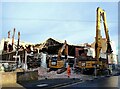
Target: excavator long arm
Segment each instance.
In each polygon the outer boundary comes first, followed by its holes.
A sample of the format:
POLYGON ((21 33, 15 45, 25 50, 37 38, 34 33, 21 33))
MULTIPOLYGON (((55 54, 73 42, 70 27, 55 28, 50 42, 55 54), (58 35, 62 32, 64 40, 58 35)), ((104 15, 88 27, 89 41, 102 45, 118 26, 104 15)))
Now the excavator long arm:
POLYGON ((96 37, 95 50, 95 55, 97 56, 95 56, 97 60, 97 62, 99 62, 99 58, 101 49, 102 48, 101 41, 102 41, 101 30, 100 26, 101 24, 101 16, 103 20, 104 29, 107 41, 107 51, 105 52, 110 53, 112 53, 112 48, 111 48, 109 35, 107 23, 106 18, 106 12, 102 9, 99 7, 97 9, 97 15, 96 19, 97 17, 96 24, 96 37))
POLYGON ((104 12, 102 17, 103 19, 104 28, 107 41, 107 48, 106 53, 112 54, 111 53, 113 52, 111 46, 110 41, 108 28, 107 23, 106 16, 106 12, 104 12))
POLYGON ((65 50, 65 54, 68 55, 68 48, 66 40, 65 40, 64 44, 60 50, 59 48, 58 55, 58 60, 61 60, 61 56, 64 49, 65 50))

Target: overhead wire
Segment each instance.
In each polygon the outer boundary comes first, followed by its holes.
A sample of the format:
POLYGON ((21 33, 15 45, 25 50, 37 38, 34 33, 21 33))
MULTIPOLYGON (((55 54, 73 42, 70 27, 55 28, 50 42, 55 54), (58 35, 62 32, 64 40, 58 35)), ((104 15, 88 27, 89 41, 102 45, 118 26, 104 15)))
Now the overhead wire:
MULTIPOLYGON (((87 20, 73 19, 48 19, 34 18, 3 18, 3 20, 31 20, 44 21, 50 21, 54 22, 52 21, 57 22, 97 22, 92 20, 87 20)), ((118 23, 118 21, 106 21, 109 23, 118 23)))

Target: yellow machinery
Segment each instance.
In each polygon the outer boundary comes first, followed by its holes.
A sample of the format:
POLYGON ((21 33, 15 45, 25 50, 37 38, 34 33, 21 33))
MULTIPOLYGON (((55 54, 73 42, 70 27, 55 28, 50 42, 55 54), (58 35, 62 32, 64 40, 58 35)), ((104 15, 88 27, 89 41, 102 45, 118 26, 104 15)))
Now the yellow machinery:
POLYGON ((108 57, 106 63, 103 63, 99 60, 101 48, 102 48, 101 43, 102 38, 101 33, 100 26, 101 18, 102 16, 104 27, 105 33, 107 41, 107 46, 106 55, 107 53, 106 57, 107 57, 109 56, 107 55, 112 53, 111 43, 110 45, 110 40, 109 36, 107 23, 106 19, 106 15, 105 11, 98 7, 97 10, 97 15, 96 28, 96 37, 95 50, 95 58, 97 61, 97 65, 98 63, 101 67, 105 67, 103 66, 108 67, 108 57))
POLYGON ((77 61, 76 64, 80 69, 90 70, 91 69, 97 68, 99 70, 109 69, 108 68, 108 55, 112 53, 112 49, 110 44, 110 40, 109 36, 107 23, 106 18, 106 12, 102 9, 99 7, 97 9, 96 25, 96 31, 95 46, 95 58, 91 58, 86 56, 86 57, 83 58, 83 57, 80 58, 75 61, 77 61), (102 40, 101 31, 100 27, 101 23, 101 16, 103 20, 104 29, 107 41, 107 45, 106 56, 107 58, 105 59, 104 59, 100 57, 100 53, 102 46, 101 44, 102 40), (85 59, 83 61, 82 58, 85 59))
POLYGON ((54 54, 54 57, 53 55, 49 61, 49 68, 57 68, 55 69, 63 68, 67 59, 68 51, 68 46, 66 40, 65 41, 62 47, 59 49, 58 54, 56 57, 54 54), (63 51, 64 51, 65 57, 62 56, 63 51))

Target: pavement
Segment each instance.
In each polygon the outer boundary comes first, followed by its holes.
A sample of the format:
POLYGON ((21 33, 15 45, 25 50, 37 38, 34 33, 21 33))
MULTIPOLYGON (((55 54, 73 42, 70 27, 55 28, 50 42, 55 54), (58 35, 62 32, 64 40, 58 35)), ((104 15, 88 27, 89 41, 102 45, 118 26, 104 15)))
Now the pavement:
POLYGON ((25 89, 23 86, 17 83, 12 83, 10 84, 5 84, 1 86, 2 88, 0 89, 9 89, 7 88, 12 89, 10 88, 15 89, 13 88, 19 89, 17 88, 21 89, 25 89))

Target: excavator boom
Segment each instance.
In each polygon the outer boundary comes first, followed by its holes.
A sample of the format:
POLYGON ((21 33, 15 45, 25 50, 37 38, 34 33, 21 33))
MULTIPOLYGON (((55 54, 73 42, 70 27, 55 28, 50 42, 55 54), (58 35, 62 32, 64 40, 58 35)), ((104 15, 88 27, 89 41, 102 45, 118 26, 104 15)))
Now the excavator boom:
POLYGON ((58 52, 58 60, 61 60, 61 56, 64 49, 65 51, 65 55, 68 55, 68 48, 66 40, 65 40, 64 44, 60 50, 58 52))
POLYGON ((96 19, 97 17, 96 22, 96 37, 95 50, 95 55, 97 56, 95 56, 97 60, 97 62, 99 62, 100 52, 102 47, 101 42, 102 38, 101 33, 101 27, 100 29, 101 21, 101 16, 103 20, 104 29, 107 41, 107 48, 106 53, 107 53, 111 54, 112 52, 112 48, 110 42, 109 34, 108 29, 106 18, 106 12, 102 9, 99 7, 97 9, 97 15, 96 19))

